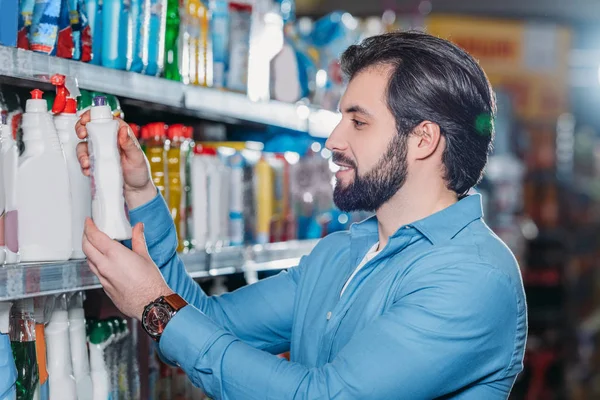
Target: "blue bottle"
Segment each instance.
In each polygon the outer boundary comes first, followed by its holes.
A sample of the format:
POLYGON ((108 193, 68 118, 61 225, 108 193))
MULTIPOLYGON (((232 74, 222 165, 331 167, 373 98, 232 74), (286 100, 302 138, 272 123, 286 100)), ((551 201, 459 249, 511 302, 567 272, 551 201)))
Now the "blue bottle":
POLYGON ((101 65, 102 61, 103 33, 102 35, 103 22, 102 24, 103 16, 103 0, 85 0, 85 4, 88 18, 88 22, 92 37, 92 56, 91 63, 97 65, 101 65))
POLYGON ((225 0, 215 0, 210 3, 210 7, 212 16, 210 33, 212 41, 213 59, 213 87, 217 88, 221 88, 225 87, 226 81, 226 75, 228 59, 228 46, 229 21, 228 2, 225 0))
POLYGON ((130 5, 130 0, 104 0, 103 9, 103 37, 102 60, 102 65, 109 68, 125 70, 127 66, 127 50, 128 28, 130 5))
POLYGON ((32 23, 30 33, 30 49, 34 51, 51 55, 56 54, 56 47, 59 27, 58 27, 61 10, 61 0, 43 0, 36 1, 33 12, 32 23))
POLYGON ((142 48, 143 22, 144 0, 131 0, 129 16, 129 26, 127 46, 127 70, 134 72, 142 72, 144 68, 144 65, 142 57, 142 48))
POLYGON ((143 60, 146 65, 144 72, 146 75, 159 76, 162 72, 164 64, 164 49, 166 29, 166 20, 167 0, 145 0, 144 9, 144 20, 149 22, 144 26, 143 43, 143 60))

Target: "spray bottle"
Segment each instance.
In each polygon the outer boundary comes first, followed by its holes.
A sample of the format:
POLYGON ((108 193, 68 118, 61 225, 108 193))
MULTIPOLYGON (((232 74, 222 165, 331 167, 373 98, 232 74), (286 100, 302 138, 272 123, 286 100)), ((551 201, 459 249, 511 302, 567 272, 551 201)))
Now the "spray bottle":
POLYGON ((10 316, 10 311, 13 303, 8 302, 2 302, 0 305, 0 376, 4 378, 0 382, 0 400, 12 400, 16 399, 16 388, 17 372, 13 358, 11 356, 11 346, 9 334, 10 316))
POLYGON ((50 400, 77 400, 77 394, 76 385, 73 373, 69 333, 69 325, 67 299, 67 294, 62 294, 56 298, 54 309, 49 322, 45 330, 45 335, 47 346, 47 359, 49 376, 50 396, 50 400))
POLYGON ((11 264, 19 262, 18 235, 17 197, 16 188, 19 154, 16 142, 13 138, 10 127, 6 123, 7 115, 1 114, 2 119, 0 127, 0 150, 1 154, 0 159, 2 172, 0 172, 2 184, 2 192, 0 192, 0 196, 4 196, 4 202, 3 213, 0 217, 0 238, 0 246, 4 246, 4 252, 0 249, 0 264, 4 262, 11 264))
POLYGON ((93 390, 90 372, 90 365, 88 353, 85 316, 83 306, 84 296, 84 292, 77 292, 70 297, 68 310, 69 328, 71 355, 74 375, 77 389, 77 396, 78 400, 92 400, 93 390))
POLYGON ((35 322, 33 316, 34 307, 32 299, 25 299, 16 302, 11 313, 10 322, 10 336, 11 346, 17 372, 16 388, 17 400, 33 400, 35 391, 38 381, 38 370, 36 358, 36 347, 35 342, 36 338, 35 327, 35 322))
POLYGON ((82 173, 77 157, 77 146, 80 142, 75 131, 75 126, 78 120, 76 99, 79 94, 77 86, 62 75, 57 74, 52 77, 51 81, 56 87, 57 94, 52 110, 55 114, 54 122, 64 153, 68 170, 71 189, 72 243, 73 250, 70 258, 77 259, 85 258, 82 248, 82 242, 85 219, 91 216, 91 188, 90 179, 82 173))
POLYGON ((94 100, 94 105, 91 110, 91 121, 87 124, 88 138, 88 143, 90 154, 92 177, 92 216, 99 229, 113 239, 118 240, 124 240, 132 238, 132 230, 127 215, 123 191, 123 177, 117 140, 119 125, 118 121, 114 120, 111 110, 103 96, 96 96, 94 100))

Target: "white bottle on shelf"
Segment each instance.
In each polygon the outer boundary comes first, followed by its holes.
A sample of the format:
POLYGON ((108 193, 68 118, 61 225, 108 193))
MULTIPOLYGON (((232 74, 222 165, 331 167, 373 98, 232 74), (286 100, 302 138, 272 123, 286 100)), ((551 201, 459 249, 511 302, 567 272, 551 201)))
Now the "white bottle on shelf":
POLYGON ((12 135, 10 127, 3 120, 0 126, 0 140, 1 146, 0 167, 0 180, 2 180, 4 201, 3 228, 1 223, 0 227, 3 231, 5 247, 5 262, 9 264, 19 263, 18 234, 17 195, 16 188, 18 166, 18 157, 19 157, 17 145, 12 135))
POLYGON ((68 98, 66 101, 66 108, 62 113, 54 116, 54 122, 64 153, 68 170, 71 191, 72 239, 72 259, 80 259, 85 258, 82 248, 82 242, 85 219, 91 216, 91 188, 90 179, 82 173, 77 157, 76 149, 80 141, 77 136, 75 130, 75 126, 78 120, 76 99, 68 98))
POLYGON ((52 116, 48 113, 46 100, 42 99, 43 92, 37 89, 32 92, 32 99, 27 101, 22 124, 25 151, 19 159, 18 174, 16 189, 19 220, 18 239, 21 261, 27 262, 68 260, 72 252, 72 235, 70 187, 67 166, 59 139, 53 123, 52 116))
MULTIPOLYGON (((4 264, 6 259, 6 250, 4 226, 5 212, 6 194, 4 186, 4 180, 3 173, 0 172, 0 265, 4 264)), ((3 142, 1 139, 1 131, 6 123, 6 114, 0 114, 1 119, 0 124, 0 166, 3 166, 3 155, 2 148, 3 142)))
POLYGON ((71 356, 77 391, 77 396, 78 400, 93 400, 93 390, 90 372, 90 365, 88 353, 85 316, 83 306, 84 295, 83 292, 77 292, 70 298, 68 312, 71 356))
POLYGON ((126 212, 123 190, 123 178, 117 139, 119 124, 113 117, 111 109, 107 104, 106 98, 102 96, 96 96, 91 111, 91 121, 87 124, 88 138, 92 176, 92 212, 93 220, 100 230, 113 239, 120 240, 131 239, 132 231, 126 212))
POLYGON ((73 375, 72 359, 71 354, 67 300, 66 294, 62 294, 56 300, 54 308, 48 324, 45 329, 45 334, 47 349, 47 362, 49 377, 49 387, 50 391, 49 400, 77 400, 77 391, 75 379, 73 375))
POLYGON ((192 160, 191 173, 191 180, 193 216, 192 231, 192 244, 195 249, 200 251, 205 249, 208 241, 208 178, 212 164, 206 159, 210 157, 205 149, 198 145, 194 149, 194 155, 192 160))
POLYGON ((109 369, 107 362, 107 348, 111 342, 111 337, 112 333, 107 325, 106 321, 99 321, 94 323, 91 329, 89 341, 90 368, 93 385, 93 400, 106 400, 111 398, 111 385, 109 369))

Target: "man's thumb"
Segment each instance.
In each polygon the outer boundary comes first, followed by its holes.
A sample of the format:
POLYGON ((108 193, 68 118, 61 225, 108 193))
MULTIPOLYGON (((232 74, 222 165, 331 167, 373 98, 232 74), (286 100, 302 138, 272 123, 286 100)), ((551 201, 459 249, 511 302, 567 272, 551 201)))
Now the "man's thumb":
POLYGON ((136 155, 140 152, 140 150, 132 132, 130 127, 125 122, 121 122, 118 135, 119 139, 119 144, 125 156, 129 158, 136 155))
POLYGON ((144 224, 140 222, 134 226, 132 233, 132 250, 137 254, 145 258, 150 258, 147 247, 144 232, 144 224))

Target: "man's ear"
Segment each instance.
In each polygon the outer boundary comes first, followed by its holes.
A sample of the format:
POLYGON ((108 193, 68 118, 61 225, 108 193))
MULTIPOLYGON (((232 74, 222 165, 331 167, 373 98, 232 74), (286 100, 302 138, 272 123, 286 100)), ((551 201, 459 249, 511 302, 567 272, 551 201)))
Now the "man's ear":
POLYGON ((441 133, 439 125, 430 121, 424 121, 415 127, 412 134, 413 138, 413 147, 411 150, 413 157, 417 160, 422 160, 427 158, 434 154, 440 145, 441 139, 441 133))

